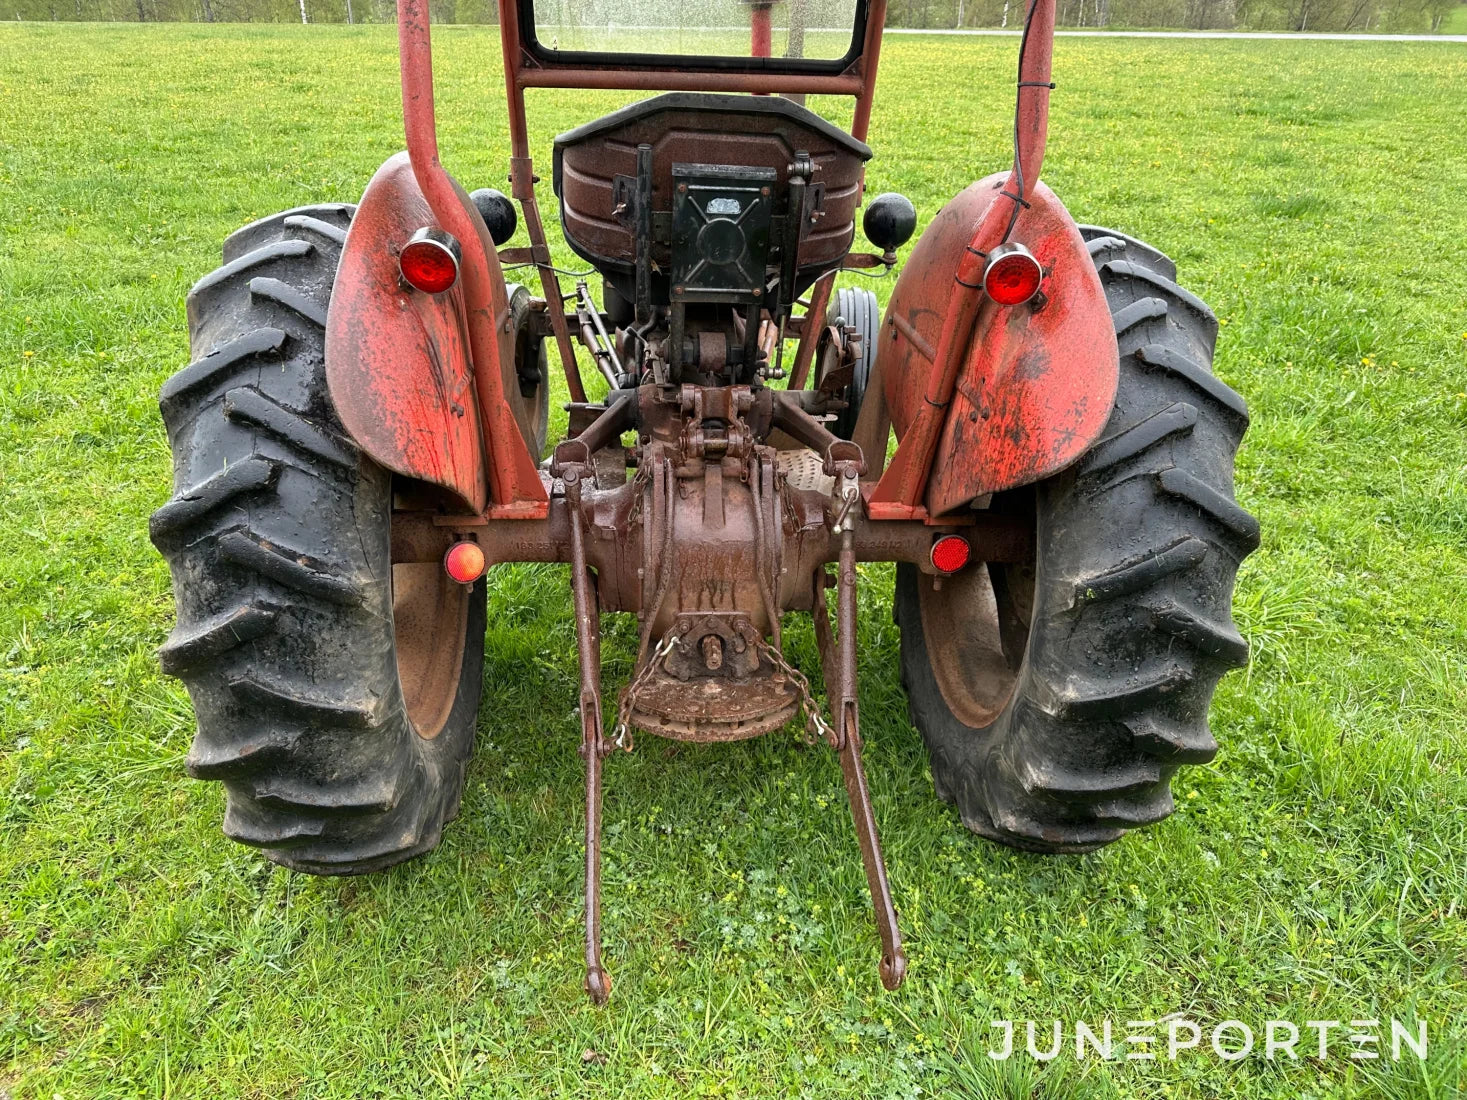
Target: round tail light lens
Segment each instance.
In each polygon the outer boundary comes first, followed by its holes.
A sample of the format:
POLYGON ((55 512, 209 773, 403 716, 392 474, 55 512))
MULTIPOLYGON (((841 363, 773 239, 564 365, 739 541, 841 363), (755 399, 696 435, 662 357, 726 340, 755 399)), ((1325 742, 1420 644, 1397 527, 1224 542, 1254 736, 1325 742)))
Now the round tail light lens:
POLYGON ((971 551, 970 543, 963 537, 956 535, 946 535, 937 539, 932 546, 930 557, 933 567, 941 574, 952 574, 964 568, 969 562, 971 551))
POLYGON ((1023 245, 1007 243, 992 251, 983 278, 985 293, 999 305, 1012 306, 1023 304, 1031 300, 1038 293, 1043 277, 1043 269, 1037 260, 1023 245))
POLYGON ((464 584, 471 584, 484 574, 487 564, 485 553, 476 542, 466 540, 454 543, 445 554, 444 563, 445 570, 454 581, 464 584))
POLYGON ((412 287, 425 293, 438 294, 450 289, 458 279, 461 256, 461 249, 457 240, 447 233, 432 227, 425 227, 414 234, 400 254, 399 261, 402 278, 412 287))

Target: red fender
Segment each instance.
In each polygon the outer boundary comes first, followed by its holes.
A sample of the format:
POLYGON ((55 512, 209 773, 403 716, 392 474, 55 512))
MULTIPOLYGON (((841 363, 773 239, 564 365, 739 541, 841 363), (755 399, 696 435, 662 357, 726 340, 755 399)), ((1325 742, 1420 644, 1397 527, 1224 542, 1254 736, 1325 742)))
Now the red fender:
MULTIPOLYGON (((402 246, 420 227, 439 226, 418 184, 407 153, 391 157, 372 178, 353 218, 336 276, 327 320, 326 363, 328 390, 341 421, 357 445, 384 468, 449 489, 474 513, 493 512, 496 502, 514 507, 522 496, 545 495, 499 383, 514 376, 512 340, 495 341, 499 363, 475 364, 469 323, 499 326, 508 316, 506 288, 492 245, 486 249, 491 270, 480 275, 476 284, 487 287, 487 308, 473 314, 464 301, 471 273, 466 270, 452 290, 433 296, 403 286, 397 260, 402 246), (496 460, 510 471, 512 491, 495 501, 496 460)), ((472 249, 465 248, 464 267, 471 263, 472 249)), ((462 203, 469 201, 455 185, 462 203)))
MULTIPOLYGON (((1066 209, 1043 183, 1035 183, 1010 239, 1028 247, 1044 268, 1043 305, 1005 308, 984 300, 941 426, 922 497, 927 515, 937 517, 983 495, 1032 483, 1063 469, 1090 448, 1111 416, 1118 376, 1118 345, 1105 295, 1083 239, 1066 209)), ((898 439, 902 440, 923 406, 948 309, 954 308, 954 276, 975 233, 1009 176, 1001 173, 970 185, 939 212, 913 249, 894 288, 885 314, 876 361, 898 439)), ((904 469, 900 447, 873 503, 904 469)))

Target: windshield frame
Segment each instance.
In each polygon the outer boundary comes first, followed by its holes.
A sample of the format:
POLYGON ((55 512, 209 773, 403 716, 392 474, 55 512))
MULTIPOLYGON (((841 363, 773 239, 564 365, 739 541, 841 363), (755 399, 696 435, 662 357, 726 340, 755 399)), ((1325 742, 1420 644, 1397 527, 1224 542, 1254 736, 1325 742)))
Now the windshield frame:
POLYGON ((845 74, 860 61, 866 48, 870 0, 856 0, 851 40, 845 55, 831 59, 734 56, 701 57, 696 55, 570 50, 552 50, 540 43, 536 32, 534 0, 511 0, 517 6, 520 47, 536 65, 548 69, 622 69, 641 72, 664 73, 720 73, 804 76, 845 74))

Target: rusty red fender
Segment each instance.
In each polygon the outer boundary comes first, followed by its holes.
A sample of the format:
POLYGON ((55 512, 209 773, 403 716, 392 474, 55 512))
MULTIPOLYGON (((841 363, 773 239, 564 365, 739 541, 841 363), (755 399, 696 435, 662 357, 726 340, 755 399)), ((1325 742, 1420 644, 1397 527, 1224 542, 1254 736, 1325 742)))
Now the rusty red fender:
MULTIPOLYGON (((1110 417, 1117 384, 1118 354, 1112 319, 1100 281, 1075 222, 1052 192, 1040 182, 1031 189, 1010 239, 1028 247, 1045 270, 1042 307, 1000 307, 988 300, 982 304, 938 437, 921 500, 928 516, 937 517, 979 496, 1032 483, 1064 468, 1091 447, 1110 417)), ((970 185, 941 210, 913 249, 894 288, 884 316, 877 361, 894 428, 901 441, 924 403, 947 312, 954 304, 954 271, 1009 176, 1000 173, 970 185)), ((903 471, 900 447, 882 487, 903 471)))
MULTIPOLYGON (((472 315, 464 300, 472 274, 466 270, 452 290, 433 296, 403 286, 397 260, 402 247, 420 227, 439 226, 416 180, 408 154, 400 153, 383 164, 367 187, 350 227, 336 276, 327 321, 326 366, 330 398, 350 436, 373 460, 393 471, 443 487, 476 513, 495 511, 495 460, 543 497, 533 463, 503 397, 501 379, 513 375, 513 363, 474 363, 469 323, 497 324, 508 315, 506 288, 491 244, 487 250, 494 270, 478 273, 477 284, 488 293, 483 317, 472 315)), ((499 358, 513 355, 513 341, 497 340, 499 358)), ((522 493, 503 493, 512 507, 522 493)), ((472 249, 465 248, 464 267, 471 263, 472 249)), ((469 201, 455 185, 462 204, 469 201)))

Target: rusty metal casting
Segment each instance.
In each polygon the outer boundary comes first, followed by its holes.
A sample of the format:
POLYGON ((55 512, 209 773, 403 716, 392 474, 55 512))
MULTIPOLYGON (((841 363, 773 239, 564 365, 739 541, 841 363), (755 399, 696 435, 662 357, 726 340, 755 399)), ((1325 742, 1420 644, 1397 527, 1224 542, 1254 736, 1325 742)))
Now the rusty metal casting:
POLYGON ((788 724, 802 701, 796 686, 768 656, 761 632, 746 615, 724 612, 686 612, 680 615, 624 696, 618 736, 623 725, 633 725, 662 737, 699 742, 743 740, 764 734, 788 724))

